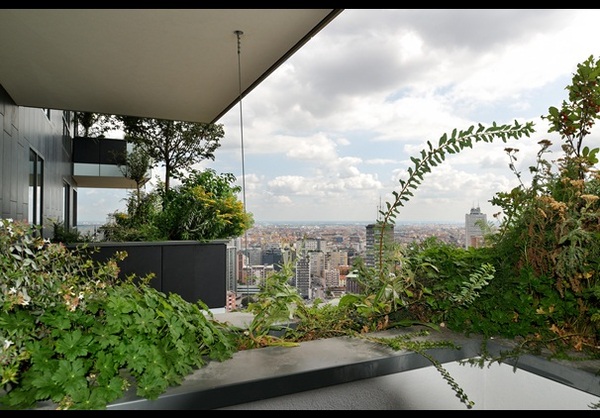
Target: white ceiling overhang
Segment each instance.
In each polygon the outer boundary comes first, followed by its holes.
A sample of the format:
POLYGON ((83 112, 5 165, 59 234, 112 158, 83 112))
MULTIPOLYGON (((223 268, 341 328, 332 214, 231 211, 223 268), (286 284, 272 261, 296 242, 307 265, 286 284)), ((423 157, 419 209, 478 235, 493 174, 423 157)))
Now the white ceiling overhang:
POLYGON ((239 73, 241 77, 242 98, 340 13, 343 9, 0 9, 0 84, 19 106, 145 117, 194 122, 215 122, 237 103, 240 97, 239 73), (236 34, 238 30, 243 32, 239 56, 236 34), (238 56, 241 63, 241 73, 238 69, 238 56))

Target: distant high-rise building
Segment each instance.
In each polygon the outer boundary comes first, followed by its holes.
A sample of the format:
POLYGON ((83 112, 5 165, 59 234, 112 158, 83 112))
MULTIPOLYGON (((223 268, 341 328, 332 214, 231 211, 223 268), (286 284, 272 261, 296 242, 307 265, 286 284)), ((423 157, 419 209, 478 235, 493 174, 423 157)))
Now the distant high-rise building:
POLYGON ((300 240, 297 240, 295 244, 295 248, 299 251, 320 251, 321 249, 321 239, 304 238, 300 240))
POLYGON ((276 271, 280 271, 283 263, 283 254, 281 248, 270 248, 263 251, 262 256, 262 264, 267 265, 273 265, 276 271))
POLYGON ((324 271, 325 277, 325 286, 326 288, 337 287, 340 285, 340 270, 337 268, 331 268, 333 269, 328 269, 324 271))
POLYGON ((246 250, 246 254, 248 257, 248 264, 251 265, 255 265, 262 264, 262 251, 263 251, 261 247, 251 247, 253 248, 249 248, 246 250))
POLYGON ((477 248, 483 246, 483 230, 480 224, 487 224, 487 215, 482 213, 479 207, 474 207, 470 209, 470 213, 465 215, 465 248, 473 247, 477 248))
POLYGON ((325 261, 325 256, 324 252, 320 251, 309 251, 310 267, 311 275, 312 277, 324 279, 325 261))
POLYGON ((309 253, 306 253, 297 259, 295 273, 295 286, 301 296, 305 299, 309 299, 311 295, 310 296, 311 280, 311 275, 309 253))
MULTIPOLYGON (((375 267, 377 261, 379 261, 378 256, 378 250, 380 245, 381 233, 381 224, 370 224, 366 226, 366 246, 365 265, 368 267, 375 267)), ((386 231, 384 235, 384 246, 386 239, 393 243, 394 235, 394 225, 388 224, 386 226, 386 231)))
POLYGON ((337 268, 341 265, 348 265, 348 255, 347 251, 331 251, 325 255, 327 255, 326 260, 326 268, 329 269, 337 268))

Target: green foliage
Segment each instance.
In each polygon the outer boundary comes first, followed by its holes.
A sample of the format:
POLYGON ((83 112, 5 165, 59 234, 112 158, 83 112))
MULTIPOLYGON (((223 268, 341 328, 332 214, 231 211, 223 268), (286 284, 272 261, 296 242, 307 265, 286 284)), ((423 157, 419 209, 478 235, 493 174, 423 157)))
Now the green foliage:
POLYGON ((165 177, 164 182, 165 192, 170 190, 170 179, 180 177, 185 170, 191 170, 193 165, 198 163, 205 159, 214 159, 214 153, 220 146, 220 141, 224 135, 223 124, 196 123, 146 118, 115 116, 115 120, 120 124, 127 136, 129 141, 133 142, 142 149, 152 160, 156 165, 161 164, 165 167, 165 177))
POLYGON ((404 282, 404 278, 397 274, 396 254, 390 247, 386 247, 390 250, 384 253, 386 260, 383 264, 387 269, 385 274, 380 274, 373 268, 368 268, 360 259, 356 264, 357 279, 362 289, 360 294, 346 294, 338 301, 341 308, 352 307, 361 318, 360 323, 365 330, 372 330, 383 329, 389 326, 389 314, 398 310, 400 306, 404 306, 403 293, 410 294, 410 289, 404 282))
POLYGON ((296 311, 297 324, 294 328, 287 331, 285 336, 286 340, 295 341, 309 341, 319 339, 346 336, 354 336, 362 330, 362 324, 361 319, 352 308, 351 306, 346 307, 323 302, 319 300, 315 300, 311 305, 306 304, 298 305, 296 311))
MULTIPOLYGON (((384 329, 393 325, 404 325, 424 320, 429 322, 432 316, 444 316, 449 307, 438 303, 441 297, 432 296, 432 288, 419 280, 419 274, 429 275, 437 267, 426 260, 421 263, 415 263, 415 259, 406 260, 402 248, 390 241, 388 232, 401 208, 413 196, 413 192, 431 169, 444 161, 447 154, 454 154, 471 147, 478 142, 490 142, 498 138, 505 142, 509 139, 518 139, 533 133, 533 123, 527 123, 522 125, 515 121, 513 125, 493 125, 487 128, 481 124, 477 129, 473 126, 461 131, 453 130, 450 135, 445 134, 439 139, 437 148, 428 141, 426 150, 421 151, 420 158, 410 158, 415 166, 408 169, 409 179, 400 179, 400 191, 392 191, 394 198, 392 202, 386 202, 386 210, 380 210, 381 219, 377 224, 377 254, 375 254, 376 266, 368 269, 361 263, 355 264, 364 291, 359 295, 345 295, 340 301, 340 306, 354 306, 365 322, 365 329, 372 330, 384 329), (436 315, 432 315, 432 307, 436 315)), ((471 266, 473 270, 464 279, 459 275, 455 288, 449 287, 445 290, 453 292, 447 300, 456 305, 463 305, 474 302, 477 292, 490 281, 494 270, 490 264, 471 266)))
POLYGON ((449 316, 452 316, 454 311, 460 311, 472 305, 490 283, 494 276, 495 269, 491 263, 492 257, 485 250, 473 248, 466 249, 446 243, 435 237, 430 237, 420 243, 413 243, 407 247, 404 274, 414 285, 415 290, 411 303, 407 306, 413 318, 440 324, 446 322, 449 316))
POLYGON ((394 198, 393 202, 386 202, 386 210, 379 210, 382 217, 382 224, 394 223, 395 218, 401 208, 413 195, 412 190, 416 189, 422 182, 425 174, 431 172, 431 168, 436 166, 444 161, 447 154, 456 154, 467 148, 472 148, 474 143, 481 142, 491 143, 498 138, 505 142, 509 139, 518 139, 524 136, 528 137, 534 132, 532 121, 522 125, 515 121, 513 125, 499 125, 495 123, 490 127, 479 124, 476 130, 474 125, 464 130, 459 131, 455 129, 449 134, 443 134, 438 141, 437 147, 433 146, 431 142, 427 140, 427 149, 420 151, 420 158, 411 157, 414 167, 409 167, 408 172, 409 178, 406 180, 400 179, 400 191, 392 191, 394 198))
POLYGON ((253 223, 252 217, 244 211, 243 203, 237 199, 236 194, 240 191, 240 187, 234 185, 235 177, 229 173, 217 175, 214 170, 208 169, 201 172, 194 170, 183 180, 181 186, 169 191, 164 190, 163 199, 163 210, 157 217, 157 226, 163 231, 163 235, 172 240, 208 240, 241 236, 253 223))
POLYGON ((291 286, 289 282, 293 275, 291 266, 287 263, 278 271, 266 277, 261 285, 261 291, 257 296, 258 301, 249 303, 247 310, 255 315, 245 333, 245 337, 239 341, 238 346, 242 349, 255 348, 267 345, 291 345, 269 333, 279 326, 285 327, 295 320, 295 314, 297 307, 303 305, 303 299, 295 287, 291 286))
POLYGON ((160 197, 157 193, 130 193, 127 202, 127 213, 120 212, 116 212, 110 215, 108 222, 100 227, 100 231, 103 233, 105 241, 157 241, 166 239, 156 220, 162 210, 162 205, 160 197))
MULTIPOLYGON (((133 180, 136 184, 136 196, 139 201, 141 198, 141 188, 144 183, 149 180, 147 177, 148 170, 150 169, 152 160, 148 153, 138 145, 134 145, 132 152, 127 152, 123 158, 118 158, 117 161, 125 161, 118 166, 124 177, 133 180)), ((126 142, 129 138, 125 138, 126 142)))
POLYGON ((112 220, 102 227, 106 240, 120 241, 193 240, 207 240, 236 237, 252 226, 253 221, 250 214, 245 213, 242 203, 235 197, 241 188, 232 185, 236 178, 231 174, 216 175, 211 169, 200 174, 191 167, 205 159, 214 159, 214 153, 220 146, 220 141, 224 135, 223 126, 218 124, 198 123, 80 112, 75 114, 75 119, 85 136, 103 137, 109 130, 123 130, 126 141, 135 145, 133 151, 124 155, 116 156, 124 176, 136 182, 136 192, 128 197, 127 214, 117 212, 112 215, 112 220), (162 164, 165 169, 165 177, 158 190, 144 195, 140 188, 147 180, 146 176, 148 169, 162 164), (182 179, 182 185, 174 190, 170 187, 171 179, 182 179), (160 202, 164 210, 156 211, 155 202, 160 202), (192 172, 187 178, 185 172, 192 172))
MULTIPOLYGON (((426 242, 421 248, 409 247, 403 251, 386 242, 386 231, 427 173, 445 159, 446 154, 455 154, 477 143, 528 137, 534 132, 532 123, 474 128, 443 135, 435 148, 429 141, 419 158, 411 158, 414 166, 408 169, 408 180, 400 179, 400 191, 393 191, 393 202, 386 202, 386 210, 380 210, 378 249, 375 268, 367 268, 360 262, 355 265, 364 294, 343 296, 340 307, 357 313, 367 331, 383 329, 420 320, 439 323, 453 330, 481 334, 487 337, 496 335, 513 338, 524 338, 529 349, 549 348, 557 354, 565 349, 586 350, 596 357, 599 337, 599 287, 597 279, 600 256, 600 197, 600 174, 593 168, 597 161, 598 148, 583 147, 583 140, 589 133, 600 111, 600 64, 591 57, 579 67, 568 90, 570 102, 564 102, 561 110, 551 107, 547 118, 551 124, 550 132, 559 132, 563 141, 564 156, 558 159, 558 172, 553 172, 551 163, 544 157, 551 145, 550 141, 542 140, 535 167, 529 167, 534 179, 528 188, 516 170, 516 149, 507 148, 511 168, 521 184, 509 193, 499 192, 491 202, 505 209, 505 218, 498 229, 486 228, 488 249, 451 249, 435 241, 426 242)), ((472 406, 460 389, 449 380, 461 400, 472 406)))
POLYGON ((67 244, 83 242, 92 240, 92 236, 84 236, 79 233, 80 232, 73 228, 67 228, 63 222, 58 221, 54 220, 49 220, 52 224, 53 228, 53 236, 50 242, 67 244))
POLYGON ((236 194, 240 192, 240 187, 235 185, 235 177, 229 173, 218 175, 214 170, 208 169, 201 172, 194 170, 183 180, 181 185, 167 191, 160 187, 154 192, 143 194, 130 194, 126 213, 115 212, 112 216, 112 221, 102 226, 106 241, 146 241, 169 240, 187 240, 208 241, 216 239, 227 239, 240 236, 254 224, 251 214, 245 212, 242 202, 238 200, 236 194))
POLYGON ((569 101, 564 101, 562 107, 549 109, 550 132, 558 132, 564 141, 562 148, 564 155, 553 162, 545 158, 552 144, 548 139, 541 140, 535 166, 529 167, 533 177, 530 185, 526 187, 516 167, 518 149, 506 148, 510 167, 519 181, 519 186, 508 192, 498 192, 491 202, 503 209, 504 217, 498 228, 487 228, 486 248, 464 250, 447 246, 431 240, 399 251, 384 243, 384 226, 393 224, 397 215, 427 173, 448 155, 472 147, 473 143, 529 137, 533 131, 532 123, 473 128, 442 135, 436 148, 429 142, 418 158, 411 158, 415 166, 408 170, 408 180, 400 180, 400 191, 393 192, 393 200, 381 211, 378 266, 369 270, 357 264, 365 294, 344 296, 342 302, 354 305, 364 316, 380 315, 377 327, 397 323, 386 319, 400 316, 409 320, 443 324, 456 331, 527 339, 532 350, 543 347, 552 349, 556 353, 569 349, 595 351, 600 337, 599 324, 598 274, 600 263, 600 175, 594 167, 599 149, 584 146, 584 142, 600 112, 600 64, 591 57, 578 66, 569 90, 569 101))
MULTIPOLYGON (((420 152, 420 157, 411 157, 414 166, 408 168, 408 180, 400 179, 400 190, 391 192, 394 198, 392 202, 386 202, 386 209, 378 211, 382 217, 378 223, 382 225, 393 225, 401 208, 414 196, 413 192, 421 183, 425 175, 431 172, 431 168, 443 162, 448 154, 456 154, 467 148, 472 148, 474 144, 480 142, 490 143, 499 138, 504 142, 510 139, 519 139, 524 136, 529 137, 534 131, 532 122, 528 122, 522 125, 515 121, 512 125, 498 125, 494 122, 489 128, 479 124, 476 130, 474 126, 459 131, 454 129, 449 136, 446 132, 439 139, 436 148, 431 142, 427 140, 427 148, 420 152)), ((383 235, 386 228, 380 228, 381 236, 379 249, 380 253, 379 260, 383 260, 384 242, 383 235)), ((379 269, 383 272, 383 262, 380 262, 379 269)))
POLYGON ((77 135, 84 137, 88 137, 103 138, 105 133, 113 129, 118 129, 110 115, 86 112, 74 112, 74 121, 76 125, 77 135))
POLYGON ((127 141, 135 144, 137 150, 129 157, 133 158, 123 167, 128 170, 135 166, 137 173, 129 172, 134 180, 145 174, 145 165, 150 164, 154 167, 160 165, 165 166, 165 190, 170 190, 170 179, 180 177, 185 170, 190 170, 194 164, 198 163, 205 159, 214 159, 214 153, 220 146, 220 141, 224 135, 223 124, 198 123, 115 115, 108 115, 85 112, 77 112, 74 119, 80 128, 82 136, 103 137, 106 132, 113 130, 122 130, 125 134, 127 141), (142 167, 141 171, 136 169, 142 167))
POLYGON ((148 286, 151 274, 135 285, 133 275, 123 282, 119 280, 117 262, 127 257, 125 253, 117 253, 105 263, 94 263, 84 248, 69 250, 61 244, 55 244, 41 238, 34 227, 4 218, 0 224, 0 344, 0 402, 10 409, 30 408, 43 401, 52 402, 59 409, 103 409, 110 402, 122 397, 126 389, 135 384, 138 396, 155 399, 170 386, 180 384, 183 377, 205 364, 206 359, 224 360, 230 357, 235 349, 233 338, 227 329, 214 321, 207 307, 201 301, 192 305, 175 294, 166 295, 148 286))
MULTIPOLYGON (((518 291, 509 291, 516 301, 524 300, 528 304, 510 314, 514 323, 526 322, 537 325, 537 329, 531 327, 521 335, 530 339, 532 344, 543 344, 550 340, 555 350, 571 348, 581 351, 595 347, 600 336, 600 323, 598 319, 598 275, 600 263, 600 197, 600 175, 596 169, 598 148, 591 149, 583 144, 600 113, 600 63, 591 57, 578 66, 568 90, 570 101, 564 101, 560 109, 550 106, 548 115, 543 117, 550 122, 549 132, 557 132, 563 141, 563 155, 553 162, 545 158, 552 143, 547 140, 541 141, 536 166, 530 168, 533 178, 530 187, 522 183, 508 193, 500 191, 491 201, 506 213, 497 235, 491 237, 497 256, 497 267, 505 281, 517 282, 518 291)), ((516 149, 506 149, 510 162, 510 167, 520 179, 514 168, 516 149)), ((506 306, 519 306, 516 302, 506 306)))
POLYGON ((583 157, 583 160, 571 161, 585 166, 590 166, 598 162, 596 157, 598 149, 591 150, 587 147, 582 150, 583 140, 589 134, 600 112, 600 89, 598 83, 600 79, 600 69, 599 62, 592 56, 577 65, 577 72, 573 75, 572 84, 566 87, 569 93, 568 101, 563 101, 560 111, 555 107, 550 107, 548 116, 543 117, 550 122, 549 132, 557 132, 565 142, 563 149, 569 158, 574 157, 579 158, 583 157))
MULTIPOLYGON (((306 305, 296 289, 288 284, 294 273, 288 263, 280 271, 267 277, 258 297, 259 302, 250 304, 247 310, 255 314, 246 332, 239 334, 238 347, 244 349, 261 347, 267 345, 295 345, 300 341, 304 341, 341 336, 353 336, 362 338, 388 346, 396 350, 411 350, 427 358, 456 393, 461 401, 471 408, 474 404, 441 364, 426 351, 435 348, 460 349, 454 344, 447 341, 416 341, 416 338, 427 335, 427 331, 408 333, 400 336, 380 338, 367 335, 372 331, 417 324, 415 321, 394 322, 382 321, 382 312, 392 313, 391 306, 396 306, 394 297, 379 301, 379 307, 367 306, 372 300, 369 294, 366 298, 361 295, 347 295, 339 301, 339 305, 323 304, 318 299, 311 305, 306 305), (268 334, 275 324, 296 321, 296 326, 288 327, 283 340, 268 334)), ((471 295, 477 284, 472 284, 465 294, 471 295)), ((470 283, 479 283, 476 279, 470 283)))

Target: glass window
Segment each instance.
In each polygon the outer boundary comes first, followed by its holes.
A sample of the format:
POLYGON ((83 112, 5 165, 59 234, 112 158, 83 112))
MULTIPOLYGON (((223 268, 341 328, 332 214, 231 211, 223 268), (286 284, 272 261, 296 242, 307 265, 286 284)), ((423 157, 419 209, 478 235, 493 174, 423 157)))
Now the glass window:
POLYGON ((34 150, 30 150, 29 179, 29 191, 28 214, 28 222, 33 225, 42 225, 43 190, 43 160, 34 150))
POLYGON ((67 182, 63 182, 63 214, 64 226, 66 230, 69 230, 71 226, 71 207, 70 190, 70 186, 67 182))

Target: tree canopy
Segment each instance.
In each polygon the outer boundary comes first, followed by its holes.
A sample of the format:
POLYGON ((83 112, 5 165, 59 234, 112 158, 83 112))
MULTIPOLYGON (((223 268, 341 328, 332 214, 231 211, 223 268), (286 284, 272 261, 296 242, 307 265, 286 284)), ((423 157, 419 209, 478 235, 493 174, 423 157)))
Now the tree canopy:
POLYGON ((127 141, 133 143, 150 157, 153 168, 161 165, 165 167, 164 187, 167 192, 170 187, 170 179, 175 178, 180 178, 184 171, 191 170, 192 166, 206 159, 214 160, 214 153, 220 146, 220 141, 224 136, 224 129, 222 124, 188 122, 114 115, 104 115, 84 112, 77 114, 76 119, 81 127, 82 134, 86 136, 103 137, 105 133, 111 130, 122 130, 127 141))

